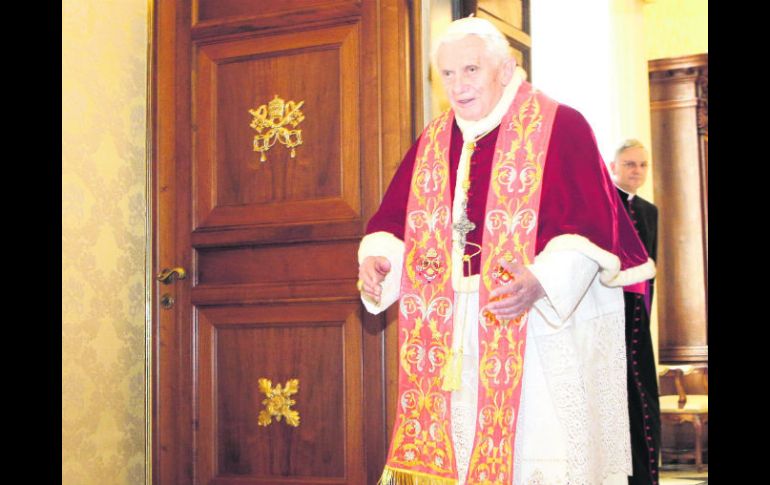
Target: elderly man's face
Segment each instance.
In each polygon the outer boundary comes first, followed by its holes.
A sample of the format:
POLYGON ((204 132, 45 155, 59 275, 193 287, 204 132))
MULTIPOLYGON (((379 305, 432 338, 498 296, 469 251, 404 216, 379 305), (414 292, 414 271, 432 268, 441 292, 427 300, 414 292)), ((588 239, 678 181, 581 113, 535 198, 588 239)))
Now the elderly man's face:
POLYGON ((610 165, 612 172, 615 176, 618 186, 627 192, 633 194, 643 185, 646 179, 648 168, 647 151, 641 147, 633 147, 625 150, 618 154, 616 158, 610 165))
POLYGON ((469 35, 459 40, 445 43, 439 49, 437 55, 437 67, 451 105, 457 115, 464 119, 474 121, 481 119, 490 113, 501 97, 505 87, 511 80, 515 63, 512 58, 502 63, 487 51, 483 40, 476 35, 469 35))

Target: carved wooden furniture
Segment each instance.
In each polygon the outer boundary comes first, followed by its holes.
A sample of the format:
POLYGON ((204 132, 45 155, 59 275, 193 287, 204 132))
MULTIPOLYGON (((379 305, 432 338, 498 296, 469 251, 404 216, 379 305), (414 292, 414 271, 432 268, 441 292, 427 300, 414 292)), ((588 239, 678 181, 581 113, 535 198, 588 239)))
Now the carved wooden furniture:
POLYGON ((668 423, 678 426, 688 422, 693 426, 695 439, 692 450, 685 452, 664 447, 661 450, 663 454, 671 453, 683 456, 692 455, 695 460, 697 471, 701 471, 703 467, 702 457, 703 451, 703 425, 708 422, 708 366, 681 365, 683 366, 662 366, 658 369, 662 385, 665 379, 673 379, 677 394, 661 394, 660 400, 661 425, 664 426, 668 423), (696 375, 702 376, 702 384, 706 394, 687 394, 685 387, 685 376, 696 375))

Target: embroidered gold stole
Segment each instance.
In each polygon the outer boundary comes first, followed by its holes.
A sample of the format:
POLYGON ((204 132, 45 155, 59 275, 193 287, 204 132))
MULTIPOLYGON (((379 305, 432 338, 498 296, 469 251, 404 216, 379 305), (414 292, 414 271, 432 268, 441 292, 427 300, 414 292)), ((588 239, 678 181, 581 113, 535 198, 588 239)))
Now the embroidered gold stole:
MULTIPOLYGON (((447 111, 431 122, 424 131, 417 151, 408 203, 404 238, 405 254, 399 309, 399 384, 397 413, 387 461, 380 483, 386 485, 419 484, 456 484, 458 479, 456 458, 452 440, 450 410, 451 391, 442 390, 443 368, 447 363, 453 332, 454 291, 451 283, 452 207, 448 158, 454 113, 447 111)), ((527 313, 513 320, 498 321, 486 308, 491 290, 508 282, 512 276, 498 264, 501 258, 527 264, 534 260, 542 175, 557 104, 523 81, 511 106, 502 120, 495 147, 483 229, 479 291, 479 379, 476 430, 466 484, 512 484, 514 443, 523 372, 527 313)))

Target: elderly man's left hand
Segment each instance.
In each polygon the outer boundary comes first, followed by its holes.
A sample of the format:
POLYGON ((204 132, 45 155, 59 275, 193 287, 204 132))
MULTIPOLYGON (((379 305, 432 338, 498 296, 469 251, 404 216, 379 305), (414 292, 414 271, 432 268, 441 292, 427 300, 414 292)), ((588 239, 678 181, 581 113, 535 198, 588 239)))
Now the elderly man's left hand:
POLYGON ((545 291, 537 279, 528 268, 516 261, 509 262, 501 257, 500 262, 501 266, 513 276, 513 280, 508 284, 499 287, 490 292, 489 297, 490 302, 486 307, 499 319, 512 319, 531 309, 533 305, 537 300, 546 295, 545 291), (492 301, 499 297, 501 297, 498 301, 492 301))

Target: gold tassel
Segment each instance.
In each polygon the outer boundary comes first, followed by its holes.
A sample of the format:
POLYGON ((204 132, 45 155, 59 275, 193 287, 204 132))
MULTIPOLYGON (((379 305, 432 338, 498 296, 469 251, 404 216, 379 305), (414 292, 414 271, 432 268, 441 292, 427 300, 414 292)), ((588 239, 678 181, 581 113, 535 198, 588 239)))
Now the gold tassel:
POLYGON ((415 471, 401 470, 385 466, 381 477, 376 485, 457 485, 457 480, 455 479, 438 477, 415 471))
POLYGON ((461 386, 462 358, 462 350, 456 351, 454 349, 450 349, 450 354, 449 358, 442 369, 442 378, 443 376, 442 390, 447 391, 452 391, 459 390, 461 386))

